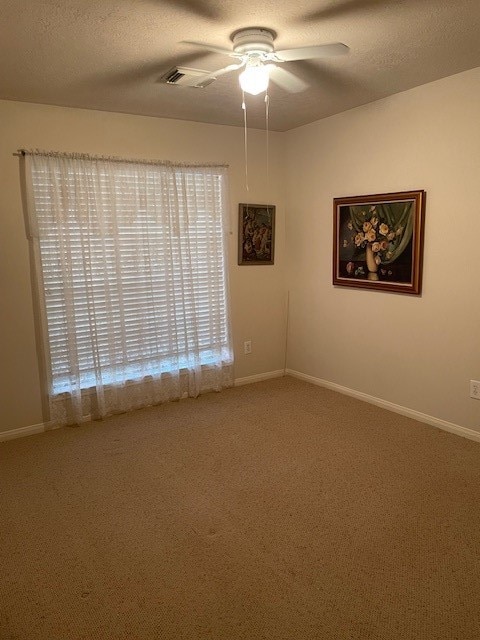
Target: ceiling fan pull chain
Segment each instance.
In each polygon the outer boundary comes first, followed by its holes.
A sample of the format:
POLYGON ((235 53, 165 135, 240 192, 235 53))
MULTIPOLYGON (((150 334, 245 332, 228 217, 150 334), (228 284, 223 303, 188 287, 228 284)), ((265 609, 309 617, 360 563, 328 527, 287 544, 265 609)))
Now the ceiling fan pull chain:
POLYGON ((246 191, 249 192, 248 175, 248 153, 247 130, 247 109, 245 99, 245 93, 242 89, 242 107, 244 114, 244 146, 245 168, 245 183, 246 191))
POLYGON ((269 112, 270 100, 268 92, 268 87, 265 96, 265 107, 266 129, 266 180, 267 194, 269 191, 269 112))

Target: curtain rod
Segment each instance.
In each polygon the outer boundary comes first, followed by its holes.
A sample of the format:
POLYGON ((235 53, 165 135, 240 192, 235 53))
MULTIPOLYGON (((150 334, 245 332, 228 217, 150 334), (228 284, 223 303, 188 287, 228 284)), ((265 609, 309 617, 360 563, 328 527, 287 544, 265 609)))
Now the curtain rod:
POLYGON ((177 163, 168 161, 141 159, 135 159, 112 156, 94 155, 83 153, 50 151, 38 150, 19 149, 11 155, 19 157, 23 157, 27 155, 34 155, 70 159, 80 159, 94 161, 99 161, 114 162, 132 164, 142 164, 158 166, 186 168, 228 168, 229 164, 219 163, 177 163))

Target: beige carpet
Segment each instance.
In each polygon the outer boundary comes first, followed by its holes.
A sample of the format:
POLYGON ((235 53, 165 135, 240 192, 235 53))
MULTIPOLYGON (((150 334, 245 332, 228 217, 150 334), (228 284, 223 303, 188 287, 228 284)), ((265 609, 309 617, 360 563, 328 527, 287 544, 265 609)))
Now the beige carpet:
POLYGON ((472 640, 480 638, 480 445, 380 409, 291 378, 283 378, 145 410, 78 428, 64 429, 0 444, 0 604, 0 639, 5 640, 187 639, 472 640))

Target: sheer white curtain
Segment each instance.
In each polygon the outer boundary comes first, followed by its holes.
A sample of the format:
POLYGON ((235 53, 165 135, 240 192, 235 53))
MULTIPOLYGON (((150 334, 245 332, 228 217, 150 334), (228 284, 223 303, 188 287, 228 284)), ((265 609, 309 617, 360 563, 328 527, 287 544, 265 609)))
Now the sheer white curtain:
POLYGON ((233 357, 228 308, 227 255, 228 211, 226 167, 179 166, 131 162, 54 154, 26 154, 25 161, 30 232, 35 258, 44 339, 47 383, 52 424, 72 424, 207 391, 231 386, 233 357))

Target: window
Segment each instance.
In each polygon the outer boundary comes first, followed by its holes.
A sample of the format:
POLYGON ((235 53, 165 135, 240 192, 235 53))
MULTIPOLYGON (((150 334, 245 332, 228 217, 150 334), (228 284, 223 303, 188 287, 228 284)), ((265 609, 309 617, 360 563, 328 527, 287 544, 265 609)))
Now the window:
POLYGON ((30 187, 30 228, 37 256, 37 268, 42 305, 47 356, 47 376, 52 409, 61 422, 79 421, 157 402, 184 394, 195 395, 205 390, 218 389, 231 383, 232 352, 227 299, 226 220, 227 171, 224 167, 191 167, 133 163, 71 156, 34 154, 26 156, 27 179, 30 187))

